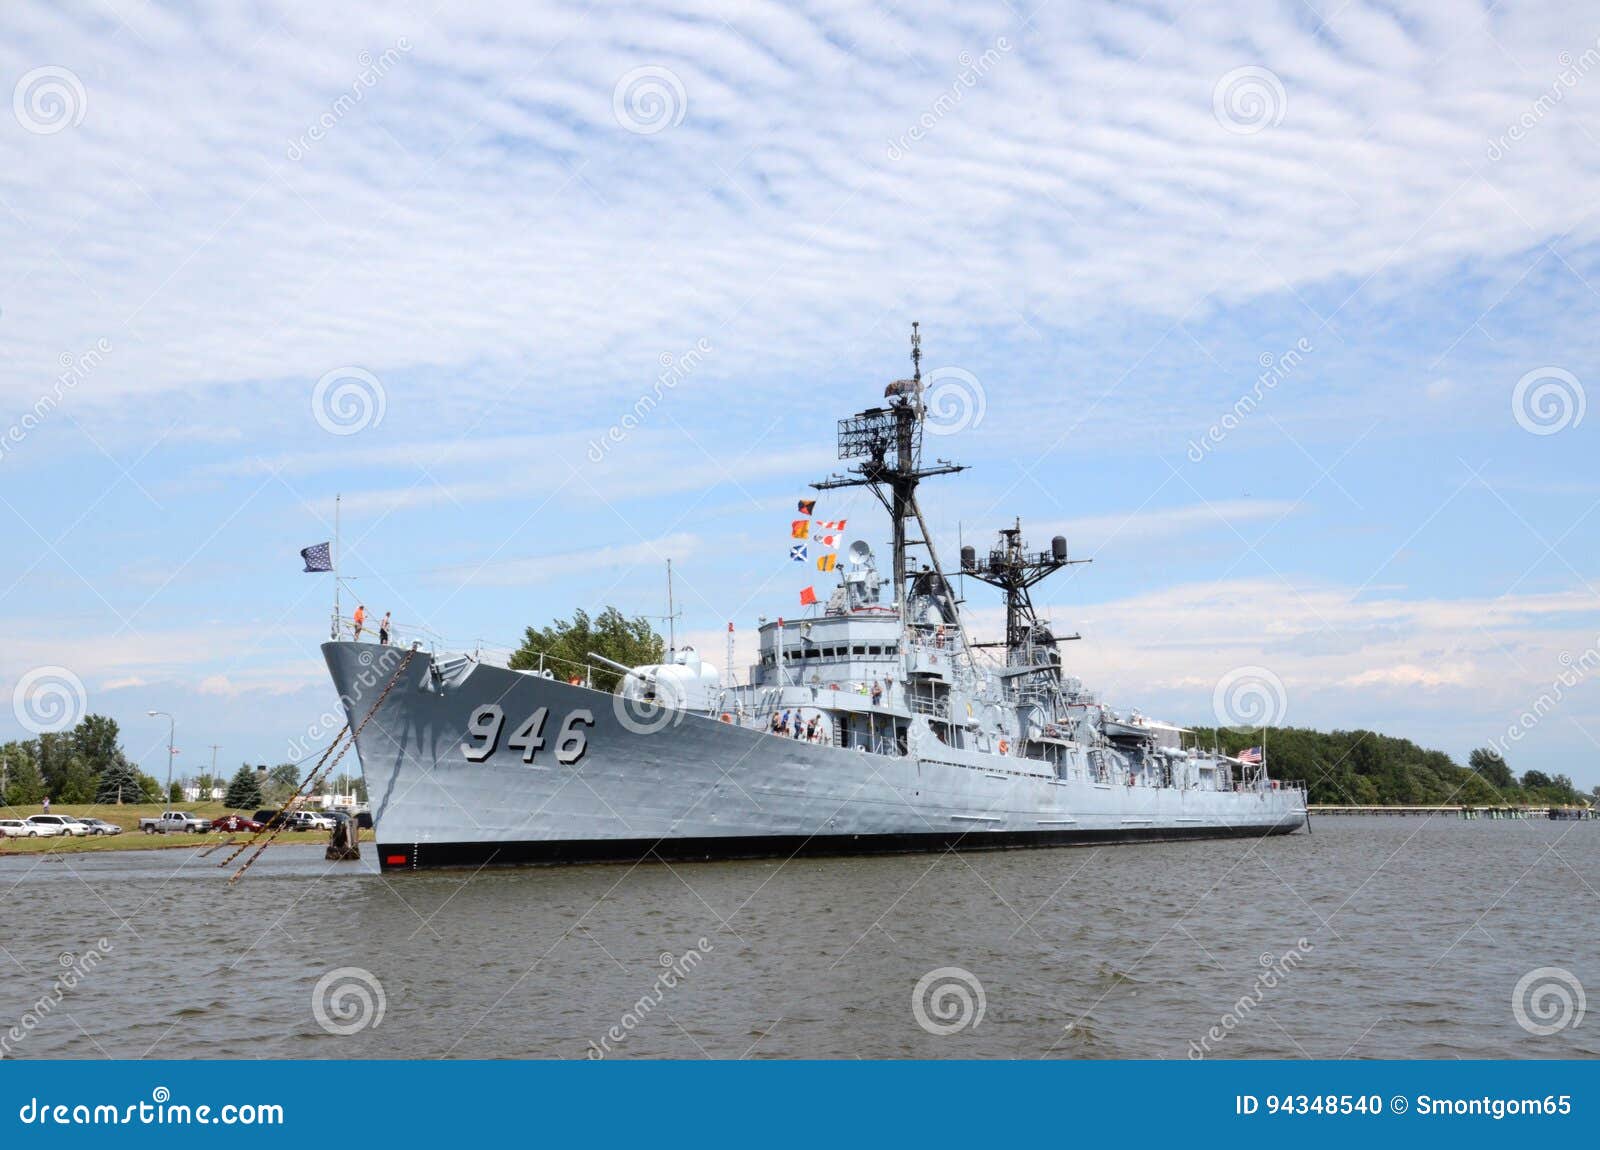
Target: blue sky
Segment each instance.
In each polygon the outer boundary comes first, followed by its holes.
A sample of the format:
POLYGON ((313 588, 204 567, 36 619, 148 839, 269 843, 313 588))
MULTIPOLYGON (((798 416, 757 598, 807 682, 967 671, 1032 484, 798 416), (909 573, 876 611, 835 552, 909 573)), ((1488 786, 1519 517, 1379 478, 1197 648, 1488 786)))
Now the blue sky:
MULTIPOLYGON (((929 444, 973 470, 924 489, 935 528, 950 548, 1021 516, 1039 546, 1059 530, 1090 564, 1047 585, 1042 596, 1060 627, 1084 632, 1068 662, 1114 701, 1183 721, 1212 722, 1220 685, 1266 682, 1275 717, 1296 725, 1372 727, 1462 755, 1539 710, 1510 761, 1600 784, 1600 705, 1587 674, 1551 690, 1600 641, 1594 475, 1597 247, 1592 191, 1600 133, 1600 18, 1584 6, 1377 5, 1325 4, 578 5, 257 5, 245 10, 11 2, 0 16, 0 299, 0 515, 9 558, 0 577, 0 738, 18 737, 53 696, 119 719, 132 755, 163 772, 165 732, 145 710, 176 713, 181 768, 279 759, 331 701, 319 655, 332 586, 299 570, 298 548, 330 537, 334 493, 344 493, 345 566, 368 609, 462 644, 514 645, 524 626, 607 604, 662 614, 666 557, 678 570, 684 629, 720 662, 726 621, 749 637, 758 615, 794 614, 801 579, 787 560, 791 503, 832 467, 833 424, 904 373, 912 319, 963 429, 929 444), (595 463, 590 445, 657 389, 661 402, 595 463), (663 362, 689 364, 662 387, 663 362)), ((825 498, 818 513, 881 545, 887 525, 866 501, 825 498)), ((972 587, 973 625, 993 628, 997 606, 972 587)))

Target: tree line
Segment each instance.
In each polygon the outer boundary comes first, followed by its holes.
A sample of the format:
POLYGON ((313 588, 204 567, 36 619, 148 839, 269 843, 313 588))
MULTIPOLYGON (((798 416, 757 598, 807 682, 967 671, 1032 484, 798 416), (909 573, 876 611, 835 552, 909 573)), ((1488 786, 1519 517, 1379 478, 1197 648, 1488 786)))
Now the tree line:
POLYGON ((1275 779, 1305 781, 1309 803, 1358 806, 1460 804, 1471 806, 1580 806, 1600 799, 1600 786, 1587 794, 1579 790, 1568 775, 1528 770, 1519 776, 1500 752, 1488 747, 1472 750, 1465 768, 1441 751, 1424 748, 1411 741, 1364 730, 1326 732, 1300 728, 1272 728, 1265 732, 1199 728, 1194 732, 1200 747, 1218 746, 1229 755, 1265 743, 1268 774, 1275 779))
MULTIPOLYGON (((38 806, 46 796, 61 804, 182 803, 185 781, 197 786, 202 800, 208 800, 212 789, 225 786, 224 805, 241 810, 282 804, 299 789, 304 775, 301 766, 284 762, 264 772, 249 764, 242 764, 229 780, 203 772, 190 779, 177 779, 164 797, 162 783, 130 762, 121 747, 118 724, 107 716, 89 714, 70 730, 42 734, 30 740, 17 740, 0 745, 0 800, 8 807, 38 806)), ((352 791, 359 801, 366 801, 365 781, 341 775, 331 782, 336 792, 352 791)))

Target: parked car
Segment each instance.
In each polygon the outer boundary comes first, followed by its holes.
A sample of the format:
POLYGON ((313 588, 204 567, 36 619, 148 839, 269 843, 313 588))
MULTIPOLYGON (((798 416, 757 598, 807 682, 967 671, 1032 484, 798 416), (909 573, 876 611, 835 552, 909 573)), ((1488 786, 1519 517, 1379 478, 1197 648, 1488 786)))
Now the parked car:
POLYGON ((275 828, 283 820, 284 812, 276 808, 267 808, 256 811, 251 820, 269 828, 275 828))
POLYGON ((50 837, 63 833, 58 827, 46 827, 34 824, 24 820, 16 819, 0 819, 0 836, 21 838, 50 837))
POLYGON ((306 810, 292 812, 289 816, 289 826, 296 830, 332 830, 337 825, 334 819, 325 814, 306 810))
POLYGON ((180 832, 203 833, 210 830, 212 825, 210 820, 197 817, 191 813, 177 810, 168 810, 158 817, 139 818, 139 826, 146 834, 180 832))
POLYGON ((212 829, 217 831, 234 832, 244 831, 255 832, 264 829, 263 823, 247 817, 234 813, 222 817, 212 822, 212 829))
POLYGON ((83 817, 80 821, 89 828, 89 833, 96 835, 114 835, 121 834, 124 828, 117 824, 93 817, 83 817))
POLYGON ((358 828, 371 830, 373 827, 373 822, 370 810, 357 811, 354 817, 356 818, 358 828))
POLYGON ((83 837, 91 833, 86 825, 72 816, 39 814, 31 816, 26 820, 29 824, 40 827, 57 827, 55 833, 83 837))

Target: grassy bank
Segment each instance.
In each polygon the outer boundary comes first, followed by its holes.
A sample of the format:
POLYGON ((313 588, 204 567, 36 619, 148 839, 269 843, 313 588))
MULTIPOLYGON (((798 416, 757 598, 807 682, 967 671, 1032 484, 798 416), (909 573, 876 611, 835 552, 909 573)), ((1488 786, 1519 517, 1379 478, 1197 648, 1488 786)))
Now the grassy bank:
MULTIPOLYGON (((97 805, 52 804, 50 813, 80 817, 92 816, 123 827, 124 833, 119 835, 75 837, 63 836, 25 839, 9 838, 0 839, 0 854, 93 852, 125 850, 182 849, 213 845, 230 838, 240 843, 250 839, 252 832, 193 834, 146 834, 138 829, 138 819, 158 816, 166 809, 180 809, 213 820, 234 812, 216 802, 176 805, 152 804, 97 805)), ((276 837, 275 843, 326 843, 329 837, 327 830, 283 831, 276 837)), ((42 808, 4 808, 3 817, 25 819, 33 814, 43 813, 42 808)), ((372 831, 362 830, 361 841, 371 841, 372 831)), ((241 812, 247 817, 254 812, 241 812)))

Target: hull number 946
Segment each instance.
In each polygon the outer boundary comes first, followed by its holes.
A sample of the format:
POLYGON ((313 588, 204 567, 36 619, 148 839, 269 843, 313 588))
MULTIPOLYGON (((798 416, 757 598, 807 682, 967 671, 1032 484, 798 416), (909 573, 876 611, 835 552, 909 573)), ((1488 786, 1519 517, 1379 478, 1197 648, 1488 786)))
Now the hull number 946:
MULTIPOLYGON (((479 764, 489 759, 497 750, 506 727, 504 710, 497 704, 486 704, 475 709, 468 723, 467 738, 460 746, 466 761, 479 764)), ((588 748, 586 727, 594 727, 594 716, 589 709, 578 709, 567 713, 552 743, 556 760, 560 765, 573 765, 581 760, 588 748)), ((549 708, 540 706, 527 720, 514 728, 506 737, 505 745, 508 750, 520 752, 523 763, 534 764, 536 753, 546 747, 545 731, 549 708)))

